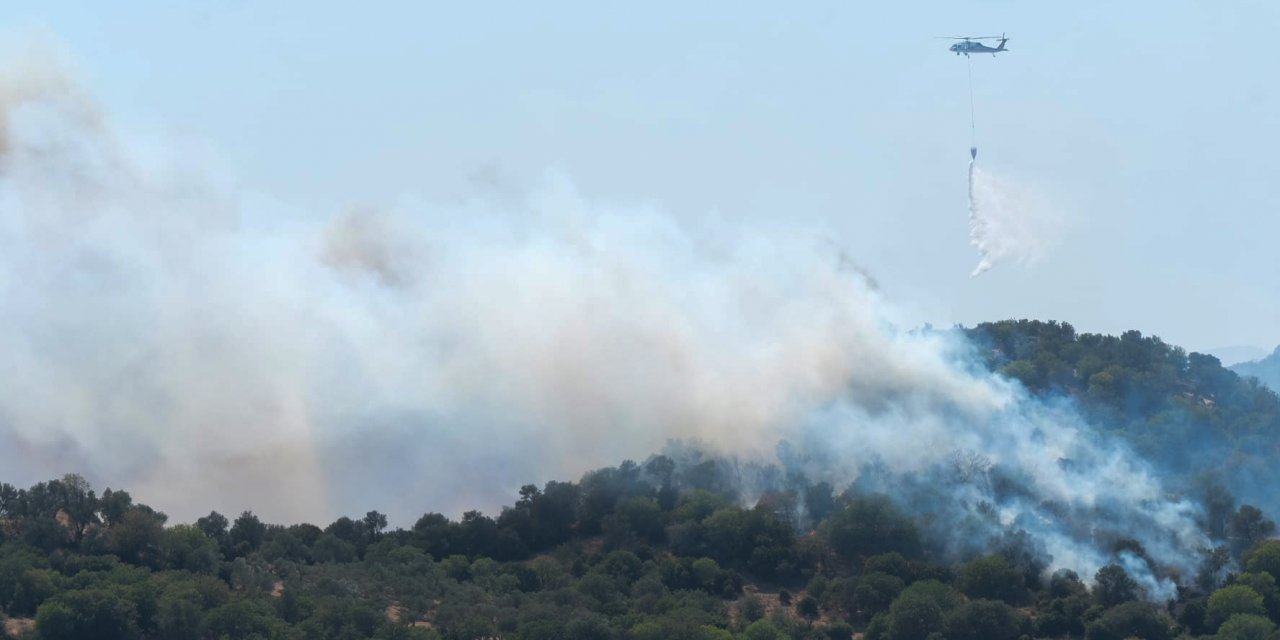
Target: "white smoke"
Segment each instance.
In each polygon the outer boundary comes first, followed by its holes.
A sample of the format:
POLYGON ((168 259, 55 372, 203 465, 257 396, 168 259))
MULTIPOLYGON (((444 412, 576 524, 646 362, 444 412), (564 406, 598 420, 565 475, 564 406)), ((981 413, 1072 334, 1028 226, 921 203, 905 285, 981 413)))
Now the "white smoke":
POLYGON ((184 519, 211 505, 224 509, 255 508, 268 517, 323 519, 381 498, 402 511, 498 504, 523 482, 574 475, 597 465, 656 451, 670 438, 691 436, 726 450, 768 452, 783 432, 814 408, 846 395, 872 405, 897 396, 962 406, 990 405, 996 394, 981 381, 955 377, 932 340, 895 333, 875 292, 814 232, 773 233, 718 225, 684 227, 657 210, 602 205, 585 199, 564 179, 552 177, 517 206, 485 199, 444 207, 421 205, 351 213, 313 223, 271 222, 272 211, 240 210, 239 197, 198 181, 198 168, 143 161, 115 142, 109 126, 64 76, 19 66, 2 74, 8 144, 0 174, 1 349, 8 364, 0 381, 0 430, 11 481, 80 469, 99 482, 124 486, 184 519), (403 491, 371 498, 396 482, 403 491))
MULTIPOLYGON (((1016 386, 970 367, 966 349, 953 335, 900 330, 881 294, 815 231, 679 223, 658 210, 596 203, 553 175, 518 205, 478 196, 470 202, 355 211, 317 222, 271 223, 273 212, 239 208, 237 196, 190 179, 198 170, 142 163, 113 143, 108 126, 63 80, 18 69, 0 74, 6 146, 0 172, 0 338, 0 464, 11 482, 31 482, 77 470, 188 520, 213 507, 232 512, 251 507, 271 520, 317 520, 377 507, 403 522, 427 510, 452 511, 507 502, 523 482, 574 477, 587 469, 658 451, 669 438, 692 438, 721 451, 762 458, 783 438, 818 442, 835 463, 828 473, 847 483, 877 459, 899 470, 923 469, 967 449, 1024 475, 1034 495, 1078 511, 1106 507, 1157 559, 1174 566, 1200 543, 1188 504, 1165 498, 1157 481, 1121 449, 1099 446, 1071 412, 1037 404, 1016 386)), ((1005 518, 1042 534, 1057 563, 1090 574, 1107 556, 1092 541, 1057 530, 1034 502, 1004 501, 1005 518)), ((995 184, 979 177, 975 194, 988 239, 1006 238, 995 184)), ((996 259, 1018 249, 988 242, 984 255, 996 259)), ((976 487, 941 487, 961 500, 976 487)))
POLYGON ((1041 258, 1060 229, 1060 221, 1052 206, 1035 192, 1006 178, 989 173, 976 166, 976 161, 969 162, 968 194, 970 242, 980 253, 980 259, 970 277, 981 275, 1005 259, 1013 259, 1025 263, 1032 263, 1041 258))

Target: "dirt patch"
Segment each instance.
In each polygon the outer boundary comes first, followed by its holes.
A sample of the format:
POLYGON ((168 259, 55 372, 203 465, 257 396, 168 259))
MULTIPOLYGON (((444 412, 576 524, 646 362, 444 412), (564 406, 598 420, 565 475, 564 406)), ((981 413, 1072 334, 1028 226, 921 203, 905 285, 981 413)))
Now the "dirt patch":
MULTIPOLYGON (((385 609, 384 613, 387 619, 394 624, 405 624, 405 618, 409 612, 408 609, 397 602, 393 602, 385 609)), ((412 622, 409 626, 423 628, 431 629, 435 628, 433 623, 427 619, 420 619, 412 622)), ((434 600, 433 605, 438 606, 440 601, 434 600)), ((432 612, 428 612, 428 615, 433 615, 434 607, 432 612)))
POLYGON ((283 581, 276 581, 273 585, 270 594, 273 597, 277 598, 281 597, 284 592, 284 585, 283 581))
POLYGON ((388 620, 393 623, 399 624, 406 610, 404 607, 396 603, 392 603, 385 609, 385 615, 388 620))
POLYGON ((11 637, 17 637, 35 630, 35 622, 33 618, 6 618, 4 621, 4 629, 6 634, 11 637))

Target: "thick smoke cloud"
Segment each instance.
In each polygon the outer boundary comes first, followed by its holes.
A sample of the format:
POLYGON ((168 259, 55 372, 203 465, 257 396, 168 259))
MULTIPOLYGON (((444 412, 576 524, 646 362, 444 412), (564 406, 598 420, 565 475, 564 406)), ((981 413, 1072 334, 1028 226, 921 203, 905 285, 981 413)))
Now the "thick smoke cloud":
MULTIPOLYGON (((1180 568, 1200 544, 1191 505, 1166 497, 1158 482, 1122 448, 1100 445, 1067 407, 1044 406, 1012 384, 974 368, 966 346, 950 333, 901 330, 883 296, 815 231, 680 223, 656 210, 596 203, 554 175, 515 205, 507 197, 331 212, 307 220, 240 204, 236 193, 201 182, 199 168, 135 158, 66 78, 17 66, 0 75, 6 145, 0 167, 0 354, 0 461, 9 482, 31 482, 75 470, 189 521, 212 507, 231 512, 250 507, 271 521, 326 520, 377 507, 402 523, 429 509, 450 512, 508 502, 520 483, 573 477, 590 468, 652 453, 677 437, 744 458, 768 459, 783 438, 810 452, 808 473, 842 483, 874 483, 876 468, 921 475, 965 459, 965 473, 930 480, 946 517, 962 523, 983 509, 995 515, 973 525, 975 538, 1016 527, 1038 536, 1053 563, 1091 574, 1109 555, 1097 531, 1074 529, 1072 514, 1108 514, 1108 532, 1138 539, 1162 566, 1180 568), (1022 493, 999 492, 995 469, 1018 478, 1022 493)), ((1170 584, 1149 570, 1138 572, 1156 593, 1170 584)))

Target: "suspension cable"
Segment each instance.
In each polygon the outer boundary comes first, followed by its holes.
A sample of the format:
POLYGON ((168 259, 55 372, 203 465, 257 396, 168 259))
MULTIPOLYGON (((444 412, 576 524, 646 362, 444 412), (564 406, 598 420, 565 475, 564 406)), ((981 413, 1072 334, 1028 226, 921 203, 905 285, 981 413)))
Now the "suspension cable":
POLYGON ((971 154, 976 155, 976 125, 972 71, 971 57, 966 55, 966 62, 967 66, 970 101, 971 129, 971 154))

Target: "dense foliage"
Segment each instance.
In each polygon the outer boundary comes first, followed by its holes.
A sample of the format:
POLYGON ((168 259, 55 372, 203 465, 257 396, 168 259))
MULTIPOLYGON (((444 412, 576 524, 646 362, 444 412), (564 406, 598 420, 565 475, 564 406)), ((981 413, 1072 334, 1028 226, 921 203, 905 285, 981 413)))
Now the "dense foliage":
POLYGON ((1095 427, 1123 436, 1150 460, 1167 465, 1172 475, 1194 476, 1195 472, 1233 468, 1236 481, 1231 489, 1273 510, 1280 507, 1270 489, 1280 478, 1275 460, 1280 451, 1280 397, 1255 378, 1243 377, 1226 368, 1213 356, 1189 352, 1133 330, 1118 336, 1079 334, 1067 323, 1021 320, 981 324, 966 332, 989 368, 1021 382, 1030 392, 1043 396, 1068 396, 1095 427))
MULTIPOLYGON (((1026 532, 1012 529, 964 551, 940 542, 949 534, 923 509, 859 483, 843 491, 793 470, 744 465, 677 447, 664 455, 590 472, 578 481, 528 485, 495 518, 470 511, 457 520, 429 512, 408 528, 388 529, 387 517, 375 511, 320 526, 266 524, 249 511, 232 518, 213 512, 192 524, 170 524, 165 516, 118 490, 95 491, 75 474, 24 488, 0 484, 0 602, 6 635, 44 639, 223 638, 507 638, 519 640, 780 639, 951 640, 1043 638, 1274 638, 1280 617, 1280 541, 1270 540, 1276 526, 1256 507, 1240 504, 1219 484, 1205 485, 1203 528, 1223 546, 1206 550, 1201 574, 1186 577, 1177 598, 1163 602, 1131 576, 1126 559, 1147 557, 1133 540, 1115 540, 1113 562, 1089 577, 1062 570, 1050 575, 1026 532), (758 479, 750 496, 744 495, 743 475, 758 479)), ((1280 411, 1275 395, 1201 357, 1131 332, 1118 338, 1077 334, 1065 324, 1010 322, 979 326, 970 332, 989 366, 1021 381, 1034 393, 1075 398, 1091 421, 1146 445, 1155 456, 1175 457, 1154 445, 1205 438, 1224 448, 1266 447, 1280 411)))
POLYGON ((946 638, 999 640, 1027 637, 1172 638, 1176 631, 1249 639, 1280 620, 1280 543, 1261 539, 1241 557, 1242 574, 1207 580, 1212 594, 1189 591, 1178 602, 1154 605, 1119 563, 1100 569, 1089 590, 1077 575, 1062 571, 1043 581, 1015 546, 957 562, 944 562, 923 543, 919 525, 883 495, 833 494, 830 486, 792 479, 794 489, 767 494, 748 509, 729 496, 688 485, 727 473, 727 462, 708 460, 686 468, 658 455, 642 465, 628 463, 588 474, 579 482, 523 488, 518 502, 493 519, 472 511, 456 522, 438 514, 425 514, 412 528, 387 531, 385 517, 373 511, 360 519, 341 518, 325 527, 266 525, 248 511, 232 520, 213 512, 193 525, 166 526, 165 517, 117 490, 94 493, 80 477, 69 476, 23 489, 0 486, 0 603, 14 635, 43 638, 514 638, 518 639, 851 638, 856 628, 869 640, 946 638), (802 507, 825 513, 806 530, 795 529, 795 513, 802 507))

